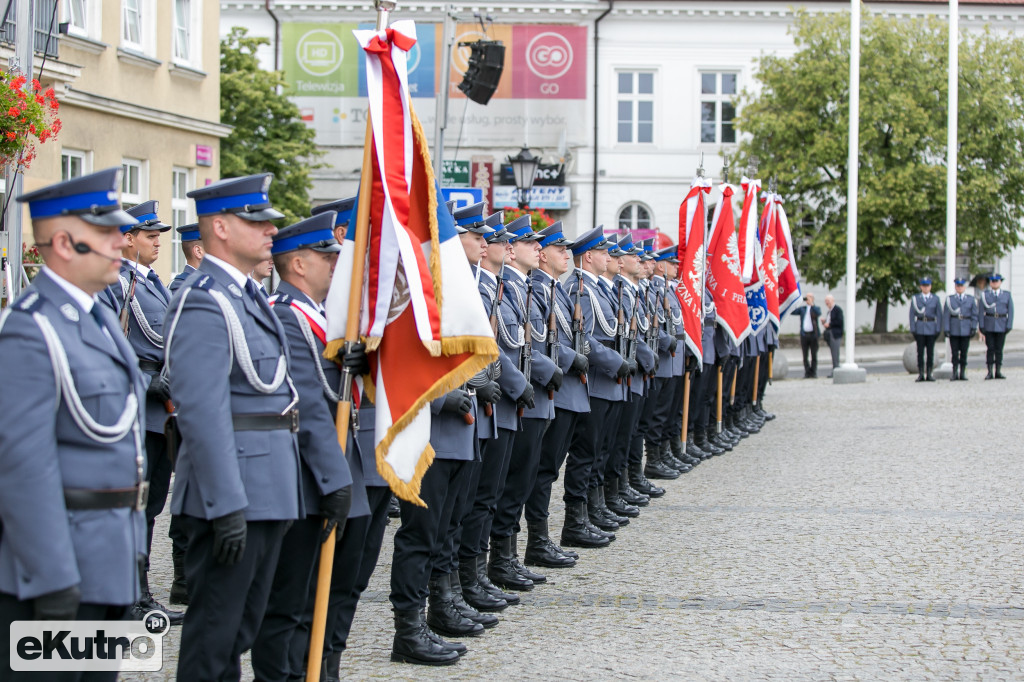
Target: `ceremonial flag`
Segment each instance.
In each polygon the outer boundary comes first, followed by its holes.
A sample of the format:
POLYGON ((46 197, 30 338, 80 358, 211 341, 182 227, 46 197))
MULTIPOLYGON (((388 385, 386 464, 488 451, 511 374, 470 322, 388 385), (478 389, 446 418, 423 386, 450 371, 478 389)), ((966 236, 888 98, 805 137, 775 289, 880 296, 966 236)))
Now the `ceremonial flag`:
POLYGON ((705 266, 706 213, 704 195, 710 192, 711 182, 701 177, 693 179, 690 190, 681 205, 679 215, 678 256, 680 261, 677 294, 681 304, 685 341, 686 345, 697 358, 699 364, 702 360, 702 342, 703 298, 705 266))
POLYGON ((710 264, 707 275, 707 288, 711 293, 716 306, 718 323, 735 345, 739 345, 750 332, 750 324, 745 293, 741 278, 741 267, 732 204, 733 188, 727 184, 721 184, 722 198, 716 207, 712 220, 711 234, 708 240, 708 260, 710 264))
POLYGON ((780 323, 779 308, 777 245, 777 219, 776 204, 774 200, 775 194, 770 191, 764 194, 765 207, 759 230, 760 244, 762 252, 761 261, 763 265, 763 270, 761 274, 761 281, 763 285, 769 319, 777 330, 780 323))
POLYGON ((739 251, 742 261, 742 280, 744 284, 750 324, 750 334, 758 334, 768 319, 767 305, 762 281, 763 277, 763 270, 760 240, 758 236, 756 205, 760 181, 750 180, 744 177, 742 184, 745 193, 739 233, 739 251))
POLYGON ((775 198, 778 228, 776 236, 777 240, 778 282, 779 316, 780 320, 784 318, 791 308, 801 297, 800 278, 795 259, 789 223, 782 202, 781 196, 776 193, 775 198))
MULTIPOLYGON (((430 401, 462 384, 497 357, 497 348, 452 219, 444 205, 438 206, 437 189, 424 133, 410 102, 407 72, 408 53, 417 40, 413 21, 397 21, 384 31, 358 30, 353 32, 365 55, 371 126, 369 165, 362 170, 373 175, 369 194, 357 200, 369 202, 368 248, 361 294, 359 332, 369 351, 371 370, 365 389, 376 405, 375 453, 378 471, 400 498, 423 505, 418 495, 423 475, 434 459, 430 442, 430 401)), ((326 304, 328 357, 333 357, 344 343, 357 230, 363 228, 353 219, 336 266, 326 304)))

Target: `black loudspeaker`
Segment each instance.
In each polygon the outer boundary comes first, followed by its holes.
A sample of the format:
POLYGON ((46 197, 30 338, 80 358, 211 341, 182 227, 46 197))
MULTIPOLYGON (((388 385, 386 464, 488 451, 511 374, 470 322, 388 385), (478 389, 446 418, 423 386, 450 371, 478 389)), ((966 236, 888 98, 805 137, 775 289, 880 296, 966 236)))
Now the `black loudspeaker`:
POLYGON ((505 47, 501 41, 485 41, 482 40, 470 43, 460 43, 460 46, 470 46, 471 52, 463 81, 458 86, 459 90, 463 92, 469 99, 480 104, 486 105, 497 89, 503 71, 505 52, 505 47))

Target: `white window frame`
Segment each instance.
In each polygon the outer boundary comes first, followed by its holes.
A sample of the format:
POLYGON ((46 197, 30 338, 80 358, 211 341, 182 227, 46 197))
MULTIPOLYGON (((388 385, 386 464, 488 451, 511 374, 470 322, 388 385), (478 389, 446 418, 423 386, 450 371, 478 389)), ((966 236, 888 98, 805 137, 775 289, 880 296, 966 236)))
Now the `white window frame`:
POLYGON ((101 39, 101 22, 102 0, 61 0, 61 12, 64 20, 68 25, 68 35, 75 37, 82 37, 97 40, 101 39), (73 23, 72 6, 80 7, 82 26, 73 23))
POLYGON ((652 209, 646 204, 638 201, 632 201, 623 205, 616 213, 616 229, 620 231, 627 230, 631 232, 640 229, 654 229, 655 222, 652 209), (648 217, 647 220, 648 224, 645 226, 639 224, 638 210, 642 210, 646 212, 648 217), (628 210, 630 213, 628 220, 629 225, 623 225, 623 213, 628 210))
POLYGON ((658 78, 658 70, 654 68, 634 67, 623 67, 614 70, 614 79, 612 85, 615 94, 614 101, 614 136, 615 144, 622 145, 652 145, 656 143, 657 137, 657 124, 655 112, 657 102, 656 98, 659 87, 658 78), (641 103, 649 103, 651 110, 651 125, 650 140, 639 141, 640 111, 641 103), (631 110, 629 122, 631 126, 631 132, 629 141, 620 139, 620 123, 624 122, 620 117, 621 103, 631 103, 631 110), (632 79, 632 93, 620 93, 619 88, 620 75, 630 74, 632 79), (652 92, 648 93, 640 93, 639 76, 642 74, 651 76, 652 92))
POLYGON ((202 63, 202 18, 201 13, 203 4, 201 0, 173 0, 171 30, 172 62, 187 66, 200 70, 202 63), (188 4, 187 29, 188 33, 189 53, 184 56, 179 56, 177 51, 178 41, 178 33, 181 28, 178 23, 178 2, 184 2, 188 4))
POLYGON ((75 177, 79 177, 91 173, 92 158, 92 154, 88 151, 69 148, 64 147, 61 151, 61 167, 62 181, 75 177), (77 159, 80 163, 80 175, 64 177, 65 162, 65 158, 72 159, 77 159))
POLYGON ((120 0, 120 43, 123 48, 149 56, 154 56, 156 52, 155 27, 156 19, 156 6, 154 0, 120 0), (139 25, 138 42, 132 40, 127 37, 127 22, 130 2, 137 7, 139 25))
POLYGON ((734 103, 740 91, 740 70, 727 68, 713 69, 709 68, 699 70, 697 80, 698 94, 697 99, 698 105, 697 118, 698 134, 697 138, 700 144, 717 145, 733 145, 738 144, 738 137, 734 122, 739 110, 734 103), (714 104, 715 108, 715 140, 704 140, 704 126, 703 109, 705 103, 714 104), (722 130, 723 119, 722 114, 722 104, 728 104, 734 106, 733 130, 733 141, 723 141, 722 130), (736 78, 735 93, 722 94, 722 75, 730 75, 736 78), (703 89, 703 80, 705 75, 715 75, 715 92, 704 94, 703 89))
POLYGON ((148 162, 144 160, 128 158, 122 158, 122 165, 123 175, 122 180, 121 203, 134 206, 147 200, 148 192, 148 162), (130 192, 130 181, 132 168, 137 170, 137 183, 136 192, 130 192))
MULTIPOLYGON (((173 228, 196 221, 193 215, 194 203, 187 198, 186 193, 194 188, 194 169, 174 166, 172 170, 171 215, 171 223, 173 228), (182 176, 184 176, 184 186, 183 191, 179 192, 179 186, 182 176)), ((185 268, 184 255, 181 250, 181 237, 175 228, 171 230, 172 265, 172 277, 180 273, 185 268)))

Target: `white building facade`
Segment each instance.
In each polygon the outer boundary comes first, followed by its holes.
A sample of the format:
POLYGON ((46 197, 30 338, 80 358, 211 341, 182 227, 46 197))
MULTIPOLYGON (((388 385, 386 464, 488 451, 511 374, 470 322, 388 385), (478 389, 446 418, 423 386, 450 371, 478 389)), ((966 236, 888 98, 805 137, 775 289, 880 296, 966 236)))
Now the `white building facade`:
MULTIPOLYGON (((744 90, 756 91, 756 61, 763 53, 787 56, 796 50, 789 32, 796 8, 789 3, 752 0, 697 2, 686 0, 543 0, 476 3, 400 0, 392 19, 411 19, 417 22, 418 44, 410 58, 413 104, 429 137, 433 135, 442 64, 442 24, 446 7, 452 7, 459 20, 453 52, 443 158, 452 173, 445 175, 445 185, 477 188, 493 206, 514 205, 514 187, 502 183, 501 163, 525 144, 551 165, 530 203, 563 221, 570 236, 602 223, 606 228, 657 229, 676 239, 679 205, 702 157, 707 176, 721 181, 722 153, 731 154, 738 137, 731 124, 736 95, 744 90), (505 69, 497 92, 486 106, 467 100, 458 89, 469 50, 456 44, 486 37, 506 45, 505 69)), ((350 30, 373 25, 373 3, 339 0, 234 0, 221 3, 221 35, 238 25, 272 42, 260 56, 265 68, 283 68, 305 120, 316 129, 327 167, 315 172, 314 204, 355 194, 362 154, 366 101, 360 74, 362 62, 350 30)), ((1024 33, 1024 1, 987 3, 960 1, 961 29, 1024 33)), ((869 11, 896 16, 948 15, 946 2, 869 2, 869 11)), ((997 264, 1011 289, 1018 271, 1024 280, 1024 249, 1017 249, 997 264)), ((849 3, 817 1, 797 5, 812 12, 849 12, 849 3)), ((907 321, 907 307, 893 306, 889 314, 890 329, 907 321)), ((873 306, 858 303, 857 327, 873 322, 873 306)), ((805 285, 823 301, 824 288, 805 285)), ((846 296, 842 286, 832 292, 841 303, 846 296)), ((796 331, 796 322, 786 320, 783 331, 796 331)))

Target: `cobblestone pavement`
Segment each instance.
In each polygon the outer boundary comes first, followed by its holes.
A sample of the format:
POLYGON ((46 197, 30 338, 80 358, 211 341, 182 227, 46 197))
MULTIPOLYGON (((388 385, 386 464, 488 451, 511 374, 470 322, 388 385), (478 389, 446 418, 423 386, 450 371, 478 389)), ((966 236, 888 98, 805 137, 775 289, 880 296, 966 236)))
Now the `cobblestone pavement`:
MULTIPOLYGON (((787 680, 906 679, 1024 679, 1024 590, 1021 583, 1024 530, 1019 417, 1024 409, 1024 371, 1010 370, 1008 381, 917 384, 905 375, 870 375, 867 384, 836 386, 825 380, 779 382, 768 390, 766 403, 779 417, 732 452, 704 463, 675 482, 604 550, 582 550, 577 568, 548 571, 548 582, 523 595, 523 605, 505 610, 500 626, 466 642, 471 650, 457 666, 437 669, 390 663, 391 616, 387 598, 393 525, 389 528, 381 561, 356 618, 342 670, 348 678, 442 679, 512 677, 519 679, 783 679, 787 680)), ((163 599, 171 576, 166 527, 158 533, 154 580, 163 599)), ((164 676, 173 679, 178 631, 170 640, 164 676)), ((556 502, 551 526, 561 527, 561 504, 556 502)))

